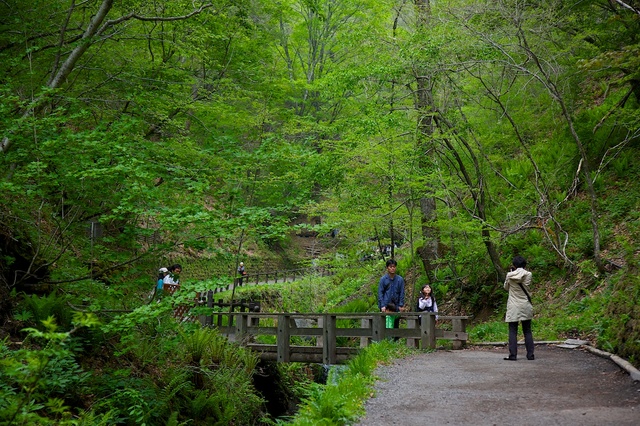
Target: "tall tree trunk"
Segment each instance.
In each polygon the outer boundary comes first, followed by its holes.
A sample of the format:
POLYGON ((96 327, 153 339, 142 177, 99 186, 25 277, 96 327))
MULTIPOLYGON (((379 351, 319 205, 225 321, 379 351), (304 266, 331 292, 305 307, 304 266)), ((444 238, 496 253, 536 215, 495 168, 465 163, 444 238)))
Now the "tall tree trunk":
MULTIPOLYGON (((417 88, 415 99, 415 108, 418 112, 418 138, 417 145, 420 161, 420 167, 426 171, 432 162, 433 148, 433 134, 434 130, 433 115, 435 110, 432 92, 433 86, 432 76, 428 75, 425 69, 419 65, 413 70, 417 88)), ((436 217, 436 204, 432 189, 427 187, 424 196, 420 198, 421 224, 422 235, 424 242, 422 246, 417 249, 430 283, 434 281, 435 262, 438 256, 439 232, 432 224, 436 217)), ((416 30, 422 34, 426 31, 431 17, 430 0, 414 0, 416 15, 416 30)))

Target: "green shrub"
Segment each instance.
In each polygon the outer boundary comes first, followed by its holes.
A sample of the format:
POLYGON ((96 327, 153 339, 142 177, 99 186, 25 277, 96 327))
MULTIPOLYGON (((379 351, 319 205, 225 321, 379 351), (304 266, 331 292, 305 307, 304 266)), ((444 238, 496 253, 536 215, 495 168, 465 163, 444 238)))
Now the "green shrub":
POLYGON ((51 317, 55 318, 56 325, 67 331, 72 325, 73 312, 67 304, 67 298, 63 296, 59 296, 55 293, 51 293, 45 296, 29 295, 24 297, 18 306, 17 311, 24 318, 28 318, 31 325, 42 331, 46 329, 42 322, 51 317))
POLYGON ((345 425, 354 423, 364 412, 364 402, 370 395, 374 381, 373 372, 378 365, 388 361, 393 358, 405 356, 411 353, 410 349, 400 343, 388 341, 382 341, 373 344, 364 349, 343 367, 332 367, 326 385, 311 383, 304 387, 304 394, 299 410, 293 418, 291 424, 296 425, 345 425))
POLYGON ((626 358, 637 367, 640 367, 640 306, 637 301, 640 300, 640 279, 637 274, 628 273, 621 276, 613 286, 610 299, 606 305, 606 316, 608 320, 604 325, 598 344, 608 350, 616 353, 622 357, 626 358))
POLYGON ((35 329, 27 329, 29 334, 22 348, 14 351, 10 350, 5 342, 0 342, 0 424, 71 424, 72 412, 67 405, 68 401, 77 398, 82 387, 87 381, 89 377, 77 363, 73 352, 69 348, 69 333, 55 333, 55 324, 52 317, 42 322, 47 332, 41 332, 35 329), (32 348, 29 343, 36 340, 39 343, 32 348))

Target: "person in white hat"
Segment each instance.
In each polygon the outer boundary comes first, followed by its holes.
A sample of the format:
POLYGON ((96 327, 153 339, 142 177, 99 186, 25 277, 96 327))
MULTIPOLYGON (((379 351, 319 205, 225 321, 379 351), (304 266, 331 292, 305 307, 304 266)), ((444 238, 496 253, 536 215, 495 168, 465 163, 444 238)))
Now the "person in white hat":
POLYGON ((166 267, 162 267, 157 271, 159 272, 157 280, 156 291, 156 295, 158 299, 160 299, 162 295, 163 289, 163 285, 164 279, 169 273, 168 269, 166 267))
POLYGON ((246 272, 245 267, 243 262, 240 262, 238 267, 237 270, 238 274, 240 275, 239 280, 239 284, 241 285, 243 280, 245 277, 247 273, 246 272))

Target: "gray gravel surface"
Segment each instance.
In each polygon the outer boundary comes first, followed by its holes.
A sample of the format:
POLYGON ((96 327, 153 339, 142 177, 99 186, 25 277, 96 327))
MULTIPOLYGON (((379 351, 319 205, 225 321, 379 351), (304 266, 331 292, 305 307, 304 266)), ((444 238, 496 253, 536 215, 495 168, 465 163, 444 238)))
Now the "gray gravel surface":
POLYGON ((535 360, 529 362, 524 355, 515 362, 502 360, 508 351, 504 348, 472 348, 455 351, 438 350, 434 352, 418 354, 379 368, 376 372, 380 379, 376 384, 375 396, 366 402, 366 415, 358 424, 362 426, 403 425, 640 425, 640 384, 632 380, 629 375, 610 360, 599 357, 580 349, 564 349, 553 346, 536 346, 535 360))

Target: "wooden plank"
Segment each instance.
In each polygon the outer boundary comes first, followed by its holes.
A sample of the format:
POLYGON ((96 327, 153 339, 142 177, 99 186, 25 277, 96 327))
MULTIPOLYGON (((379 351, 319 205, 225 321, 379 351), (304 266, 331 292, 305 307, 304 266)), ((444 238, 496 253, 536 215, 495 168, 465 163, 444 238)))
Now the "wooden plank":
POLYGON ((444 330, 437 330, 436 335, 439 338, 457 341, 455 340, 463 341, 467 341, 468 339, 468 333, 464 332, 460 332, 444 330))
MULTIPOLYGON (((290 362, 323 363, 323 352, 321 347, 309 346, 296 346, 292 345, 291 348, 290 362)), ((259 354, 261 359, 266 360, 277 361, 277 345, 251 344, 247 344, 246 346, 259 354)), ((336 352, 336 361, 334 362, 339 364, 344 363, 359 353, 360 348, 352 347, 339 347, 336 352)))
MULTIPOLYGON (((292 352, 304 353, 308 353, 323 354, 323 348, 315 346, 289 345, 292 352)), ((277 345, 264 344, 254 343, 249 343, 244 346, 257 352, 270 352, 277 353, 277 345)), ((336 349, 336 353, 341 354, 357 354, 362 349, 357 347, 339 347, 336 349)))
POLYGON ((402 338, 406 338, 411 339, 409 338, 420 339, 421 337, 421 329, 398 328, 399 329, 385 329, 385 334, 386 338, 393 338, 397 337, 402 338))
POLYGON ((290 331, 290 335, 293 336, 322 336, 323 334, 323 329, 319 328, 291 328, 290 331))
POLYGON ((262 326, 256 327, 248 326, 247 329, 248 334, 255 335, 253 336, 265 335, 269 335, 276 336, 277 334, 277 327, 268 327, 262 326))

